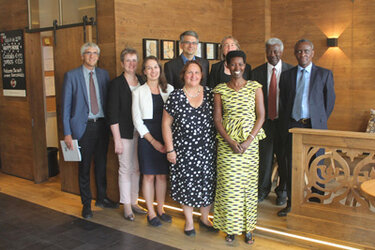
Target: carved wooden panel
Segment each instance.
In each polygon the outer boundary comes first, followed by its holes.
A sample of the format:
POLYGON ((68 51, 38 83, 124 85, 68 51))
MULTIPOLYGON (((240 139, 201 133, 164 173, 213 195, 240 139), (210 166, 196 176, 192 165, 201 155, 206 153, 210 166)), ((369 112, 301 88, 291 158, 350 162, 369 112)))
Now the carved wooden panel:
POLYGON ((365 181, 371 179, 375 179, 375 152, 364 152, 360 150, 345 148, 324 148, 325 153, 319 155, 319 151, 323 149, 319 147, 311 147, 305 145, 306 160, 304 166, 304 171, 306 179, 304 202, 308 202, 310 198, 315 197, 319 198, 325 205, 331 205, 337 207, 354 207, 363 212, 368 212, 375 213, 375 199, 363 193, 360 189, 360 185, 365 181), (316 189, 324 192, 324 195, 320 195, 311 191, 312 186, 316 189), (322 175, 317 175, 319 170, 322 175), (317 183, 324 184, 323 187, 317 183))

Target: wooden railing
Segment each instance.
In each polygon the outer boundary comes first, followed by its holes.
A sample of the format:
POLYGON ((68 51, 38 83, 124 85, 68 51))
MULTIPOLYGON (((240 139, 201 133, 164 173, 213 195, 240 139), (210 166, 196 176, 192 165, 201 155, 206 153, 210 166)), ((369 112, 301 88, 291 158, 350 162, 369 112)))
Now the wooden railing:
POLYGON ((375 179, 375 134, 327 130, 303 129, 296 128, 290 130, 293 136, 292 193, 292 209, 287 218, 287 224, 288 228, 346 241, 354 242, 369 246, 375 246, 375 198, 365 195, 360 189, 361 182, 371 179, 375 179), (312 187, 325 193, 318 194, 311 191, 312 187), (320 199, 320 203, 309 202, 314 197, 320 199), (321 174, 316 174, 320 168, 321 174))

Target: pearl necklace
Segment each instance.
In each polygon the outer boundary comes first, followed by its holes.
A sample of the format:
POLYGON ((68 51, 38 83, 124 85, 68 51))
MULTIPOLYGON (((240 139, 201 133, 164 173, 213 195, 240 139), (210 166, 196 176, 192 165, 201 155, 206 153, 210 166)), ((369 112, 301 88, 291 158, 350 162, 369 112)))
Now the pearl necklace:
POLYGON ((189 94, 186 88, 184 86, 183 89, 186 95, 191 98, 195 98, 198 97, 201 91, 201 90, 198 86, 198 90, 197 93, 193 95, 189 94))

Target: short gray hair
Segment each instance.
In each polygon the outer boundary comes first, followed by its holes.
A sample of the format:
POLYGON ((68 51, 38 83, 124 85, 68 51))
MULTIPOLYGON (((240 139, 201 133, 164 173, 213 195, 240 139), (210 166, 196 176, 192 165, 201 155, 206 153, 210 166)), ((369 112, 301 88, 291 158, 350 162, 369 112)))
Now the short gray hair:
POLYGON ((120 54, 120 61, 123 62, 125 58, 126 55, 131 54, 135 54, 137 57, 137 62, 138 60, 138 54, 136 50, 132 48, 126 48, 122 50, 120 54))
POLYGON ((92 42, 88 42, 82 45, 80 50, 81 56, 83 56, 85 51, 89 48, 91 47, 92 48, 96 49, 98 53, 99 56, 100 54, 100 49, 98 45, 92 42))
POLYGON ((194 31, 188 30, 190 31, 186 31, 181 34, 180 35, 180 42, 182 43, 184 40, 184 36, 191 36, 195 37, 198 41, 199 43, 199 38, 198 34, 194 31))
POLYGON ((312 50, 314 50, 314 46, 312 42, 310 40, 306 39, 302 38, 304 39, 300 39, 300 40, 296 42, 294 49, 295 51, 297 47, 300 43, 306 42, 310 44, 312 50))
POLYGON ((271 38, 266 41, 266 47, 265 45, 266 51, 268 46, 279 45, 282 52, 284 48, 283 42, 279 39, 274 37, 275 38, 271 38))

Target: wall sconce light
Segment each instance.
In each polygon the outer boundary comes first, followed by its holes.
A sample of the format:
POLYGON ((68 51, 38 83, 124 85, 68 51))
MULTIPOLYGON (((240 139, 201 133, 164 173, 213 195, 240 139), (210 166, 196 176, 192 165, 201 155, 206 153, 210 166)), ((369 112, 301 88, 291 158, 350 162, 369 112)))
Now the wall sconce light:
POLYGON ((327 38, 327 46, 330 47, 338 47, 338 38, 327 38))

